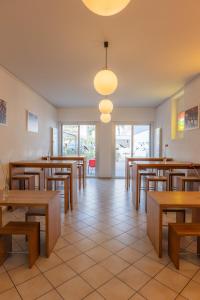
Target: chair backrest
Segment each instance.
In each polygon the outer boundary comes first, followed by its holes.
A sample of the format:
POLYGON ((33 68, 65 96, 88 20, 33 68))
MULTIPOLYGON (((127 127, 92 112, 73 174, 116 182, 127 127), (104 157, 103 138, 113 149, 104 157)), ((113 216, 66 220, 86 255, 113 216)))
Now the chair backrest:
POLYGON ((89 162, 89 167, 93 168, 96 167, 96 160, 94 159, 90 159, 89 162))

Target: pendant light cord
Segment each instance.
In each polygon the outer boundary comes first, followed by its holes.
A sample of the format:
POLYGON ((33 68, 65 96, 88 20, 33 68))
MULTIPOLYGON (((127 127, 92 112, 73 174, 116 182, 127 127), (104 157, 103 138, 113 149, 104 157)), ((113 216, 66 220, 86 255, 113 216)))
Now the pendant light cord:
POLYGON ((108 41, 106 41, 104 42, 105 54, 105 68, 107 71, 108 67, 108 48, 109 44, 108 41))

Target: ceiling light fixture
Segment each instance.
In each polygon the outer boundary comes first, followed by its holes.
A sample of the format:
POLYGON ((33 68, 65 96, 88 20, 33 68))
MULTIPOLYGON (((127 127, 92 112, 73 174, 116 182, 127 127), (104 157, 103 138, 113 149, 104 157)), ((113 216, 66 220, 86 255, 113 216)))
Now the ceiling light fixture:
POLYGON ((114 15, 120 12, 121 11, 129 4, 130 0, 82 0, 82 1, 88 9, 92 11, 92 12, 101 16, 109 16, 114 15))
POLYGON ((103 100, 101 100, 99 104, 99 111, 103 114, 108 114, 112 113, 113 109, 113 104, 111 100, 105 99, 103 100))
POLYGON ((111 114, 107 113, 109 114, 101 114, 100 119, 103 123, 109 123, 111 120, 111 114))
POLYGON ((94 79, 94 87, 97 92, 102 95, 106 96, 111 94, 114 93, 117 88, 118 84, 118 80, 116 75, 110 70, 108 70, 108 48, 109 44, 108 41, 106 41, 104 42, 105 54, 105 69, 102 70, 97 73, 94 79))

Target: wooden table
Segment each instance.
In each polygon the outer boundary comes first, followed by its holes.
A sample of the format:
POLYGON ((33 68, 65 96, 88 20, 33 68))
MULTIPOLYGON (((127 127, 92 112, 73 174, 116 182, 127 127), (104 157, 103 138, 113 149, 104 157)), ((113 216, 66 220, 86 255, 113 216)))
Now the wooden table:
MULTIPOLYGON (((85 156, 50 156, 50 160, 59 160, 63 161, 70 160, 77 161, 77 162, 82 164, 83 168, 83 188, 85 188, 86 176, 87 164, 87 160, 85 156)), ((47 160, 47 156, 43 156, 45 157, 43 157, 41 158, 47 160)))
POLYGON ((76 201, 77 197, 77 162, 72 160, 64 160, 66 161, 58 160, 54 160, 50 161, 46 160, 34 160, 30 161, 23 161, 11 162, 9 166, 10 168, 10 179, 15 172, 19 172, 19 168, 21 168, 22 173, 25 168, 38 168, 47 169, 66 168, 70 169, 71 174, 70 175, 70 195, 72 202, 76 201))
POLYGON ((3 194, 1 191, 0 196, 0 226, 2 226, 2 207, 14 206, 15 207, 28 207, 41 208, 45 208, 45 228, 46 226, 45 235, 45 244, 46 256, 49 257, 57 241, 57 240, 61 233, 61 229, 60 196, 60 192, 56 191, 24 191, 14 190, 8 192, 8 197, 4 200, 2 196, 3 194))
POLYGON ((148 192, 147 197, 147 233, 159 257, 162 257, 162 244, 163 240, 162 229, 163 209, 170 208, 192 208, 192 223, 200 223, 200 192, 148 192))
POLYGON ((178 169, 182 170, 187 169, 198 169, 200 168, 200 164, 196 164, 189 162, 168 161, 164 162, 165 161, 142 161, 140 162, 135 162, 132 167, 132 200, 135 205, 136 210, 138 210, 139 206, 139 192, 140 194, 139 187, 139 171, 142 170, 150 169, 165 170, 169 170, 178 169))
POLYGON ((134 162, 149 161, 156 161, 161 162, 165 160, 166 159, 167 161, 171 161, 174 159, 170 158, 165 158, 161 157, 163 158, 153 157, 146 158, 132 157, 126 157, 125 160, 125 182, 126 188, 128 191, 130 184, 130 166, 131 168, 134 162))

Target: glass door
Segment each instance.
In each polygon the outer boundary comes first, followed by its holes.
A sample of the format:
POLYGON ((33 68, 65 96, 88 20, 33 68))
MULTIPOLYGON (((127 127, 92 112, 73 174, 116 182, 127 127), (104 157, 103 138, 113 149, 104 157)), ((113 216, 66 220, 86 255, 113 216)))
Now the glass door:
POLYGON ((150 126, 148 125, 134 125, 133 128, 133 156, 138 157, 149 157, 150 155, 150 126))
POLYGON ((62 128, 62 152, 63 156, 78 155, 78 143, 79 145, 78 136, 78 125, 63 125, 62 128))
POLYGON ((79 155, 82 155, 87 157, 87 175, 90 176, 95 176, 96 172, 96 126, 94 125, 80 125, 80 140, 79 155))
POLYGON ((70 156, 77 155, 82 156, 86 156, 87 160, 87 176, 95 176, 96 174, 96 125, 62 125, 62 155, 70 156))
POLYGON ((130 125, 116 125, 115 130, 115 176, 118 177, 124 177, 125 175, 125 157, 127 156, 131 156, 132 150, 132 126, 130 125))
POLYGON ((124 177, 125 175, 125 158, 129 156, 136 157, 149 157, 150 155, 150 125, 116 125, 115 128, 115 177, 124 177))

